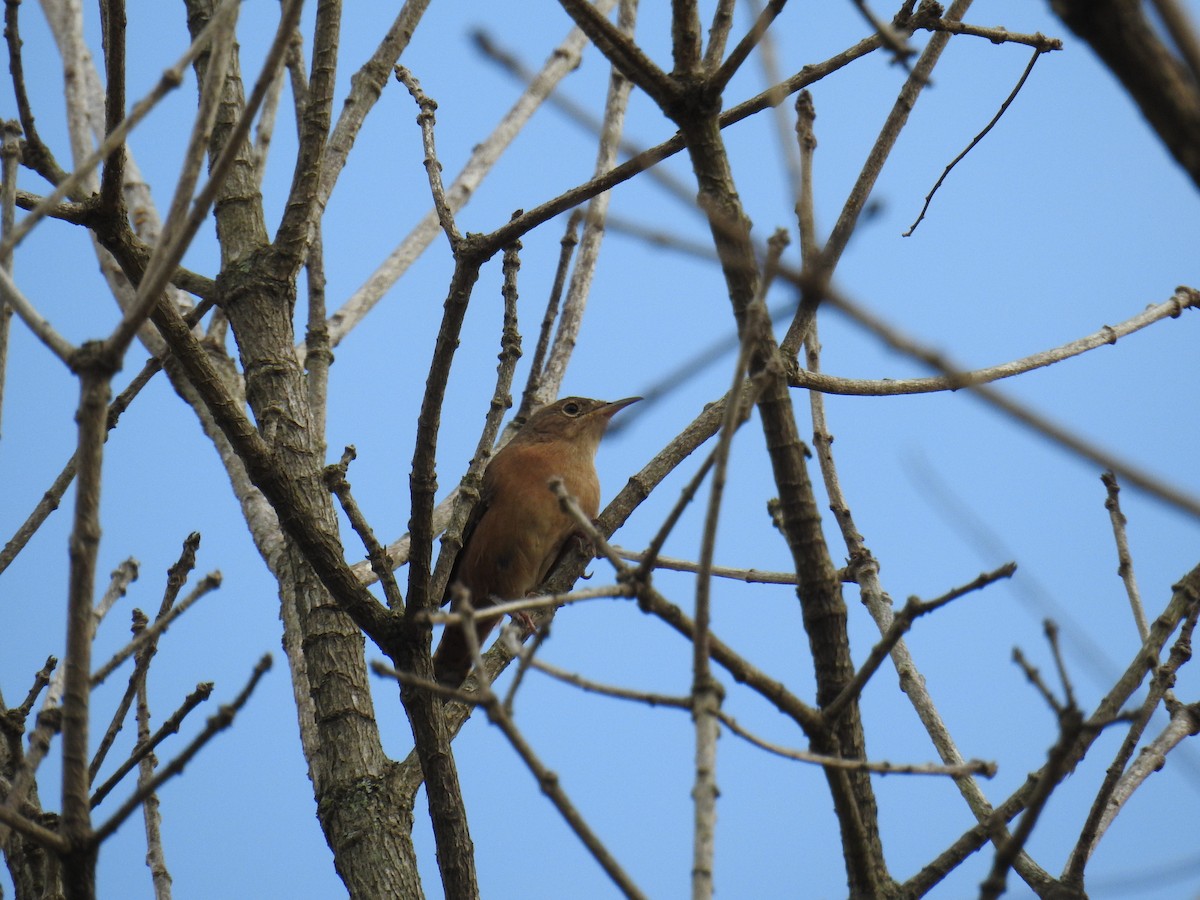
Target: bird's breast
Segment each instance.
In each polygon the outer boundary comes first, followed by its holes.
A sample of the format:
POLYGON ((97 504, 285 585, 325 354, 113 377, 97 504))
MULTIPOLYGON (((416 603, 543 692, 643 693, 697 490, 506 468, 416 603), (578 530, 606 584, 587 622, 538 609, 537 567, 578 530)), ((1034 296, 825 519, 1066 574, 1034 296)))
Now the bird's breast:
POLYGON ((580 459, 576 454, 556 452, 553 444, 519 447, 519 452, 499 454, 487 468, 484 487, 490 505, 477 525, 459 567, 459 579, 475 598, 514 599, 523 597, 543 580, 577 525, 561 507, 548 482, 558 476, 589 518, 596 516, 599 502, 599 482, 591 458, 580 459))

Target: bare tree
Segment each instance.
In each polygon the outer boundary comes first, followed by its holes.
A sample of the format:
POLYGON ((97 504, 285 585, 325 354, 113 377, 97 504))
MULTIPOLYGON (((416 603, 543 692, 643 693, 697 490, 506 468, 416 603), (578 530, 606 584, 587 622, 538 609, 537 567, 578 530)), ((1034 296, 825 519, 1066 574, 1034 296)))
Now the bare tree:
MULTIPOLYGON (((133 638, 111 654, 96 649, 100 625, 139 573, 131 557, 100 592, 101 525, 113 504, 157 504, 114 473, 109 435, 148 385, 164 378, 216 452, 250 539, 275 584, 299 741, 324 839, 348 894, 364 898, 425 896, 433 870, 419 833, 428 826, 442 893, 463 899, 494 891, 477 864, 477 815, 458 733, 478 708, 618 893, 645 897, 642 876, 553 769, 519 708, 536 684, 559 683, 693 721, 689 745, 669 763, 691 781, 690 892, 711 897, 724 864, 717 829, 723 733, 761 754, 819 770, 825 791, 791 840, 828 829, 851 897, 924 896, 986 848, 981 897, 1004 894, 1015 876, 1040 897, 1084 897, 1089 859, 1132 795, 1200 726, 1200 704, 1175 691, 1200 609, 1200 563, 1142 599, 1118 492, 1127 486, 1195 526, 1200 504, 1176 466, 1137 464, 992 386, 1151 330, 1158 333, 1200 303, 1185 264, 1147 309, 1132 301, 1125 320, 997 365, 973 368, 950 361, 938 332, 915 338, 850 294, 843 259, 868 220, 880 176, 924 95, 960 76, 938 66, 952 42, 975 57, 1018 47, 1030 57, 1007 97, 929 192, 907 235, 937 216, 957 164, 982 142, 1063 43, 1042 34, 967 22, 971 2, 904 4, 892 15, 849 3, 862 38, 823 58, 793 58, 781 22, 818 30, 822 13, 783 15, 786 3, 674 2, 651 36, 634 0, 559 0, 563 39, 537 71, 522 61, 550 49, 476 38, 487 65, 506 68, 520 94, 492 132, 447 142, 436 92, 454 68, 423 68, 409 57, 440 44, 427 0, 407 0, 361 63, 345 50, 342 3, 283 1, 269 34, 234 0, 185 0, 174 61, 141 97, 129 87, 137 53, 123 0, 99 3, 101 64, 91 57, 78 3, 42 2, 61 59, 71 159, 39 132, 25 45, 30 10, 10 1, 5 12, 15 120, 5 124, 0 267, 0 355, 7 352, 12 315, 76 387, 74 452, 34 509, 13 513, 15 533, 0 553, 0 574, 28 556, 61 501, 71 502, 63 653, 36 673, 19 705, 0 705, 0 839, 17 898, 97 896, 97 861, 122 822, 142 811, 154 894, 170 896, 172 847, 161 836, 175 814, 159 791, 237 717, 272 663, 263 655, 237 692, 202 682, 159 722, 151 715, 148 673, 168 626, 223 582, 215 571, 183 593, 201 545, 186 505, 170 510, 183 542, 154 617, 133 610, 133 638), (997 556, 978 577, 957 559, 958 583, 896 606, 854 510, 864 500, 842 478, 826 396, 900 397, 961 391, 1104 474, 1105 501, 1133 624, 1124 659, 1096 693, 1081 690, 1066 643, 1080 638, 1072 624, 1047 618, 1042 646, 1015 651, 1029 717, 1049 715, 1055 727, 1023 736, 1037 770, 990 795, 984 784, 1009 762, 964 750, 905 637, 960 608, 960 600, 1013 577, 1017 563, 997 556), (606 364, 648 387, 640 421, 667 422, 661 400, 686 386, 719 384, 672 435, 660 428, 594 522, 558 480, 545 485, 580 532, 536 593, 477 613, 517 618, 490 648, 477 646, 470 602, 442 611, 491 452, 568 383, 594 284, 617 262, 600 251, 607 231, 628 233, 631 252, 691 257, 701 291, 726 303, 723 328, 698 333, 684 308, 664 314, 651 296, 606 298, 647 342, 694 344, 681 368, 606 345, 606 364), (421 304, 405 334, 386 336, 413 373, 362 416, 411 423, 385 462, 408 473, 408 528, 399 536, 380 523, 381 490, 358 476, 355 447, 326 447, 340 433, 333 353, 381 302, 421 304), (626 599, 660 625, 650 651, 668 659, 682 636, 686 690, 612 683, 586 667, 551 664, 543 651, 558 609, 626 599), (895 93, 826 232, 819 230, 818 86, 850 70, 895 93), (499 159, 545 103, 559 104, 594 148, 593 175, 562 191, 531 189, 499 159), (56 303, 23 287, 22 251, 50 233, 80 266, 85 232, 115 304, 85 336, 56 303), (896 866, 878 788, 885 773, 953 787, 964 823, 940 822, 916 866, 896 866), (824 372, 818 325, 852 326, 931 371, 925 377, 853 378, 824 372), (774 116, 791 218, 766 240, 750 224, 764 151, 729 139, 731 125, 774 116), (188 83, 196 100, 169 202, 144 182, 136 154, 159 114, 188 83), (326 269, 348 223, 387 240, 414 211, 425 214, 357 290, 331 293, 326 269), (774 529, 777 546, 749 569, 717 565, 717 540, 742 523, 747 472, 771 499, 751 514, 774 529), (864 707, 890 666, 900 682, 886 704, 899 717, 910 706, 937 758, 900 759, 864 707), (1039 853, 1030 839, 1067 777, 1099 754, 1104 768, 1056 829, 1072 834, 1069 853, 1039 853), (353 194, 341 176, 370 152, 405 160, 403 210, 353 194), (723 635, 730 578, 756 629, 791 633, 788 677, 756 647, 723 635), (475 658, 474 674, 459 689, 435 681, 431 650, 436 628, 462 629, 475 658), (587 49, 606 66, 606 97, 598 115, 555 94, 587 49), (494 167, 523 195, 513 215, 466 220, 465 206, 494 167), (649 224, 609 215, 610 191, 627 183, 677 206, 649 224), (496 282, 499 364, 491 384, 481 384, 477 311, 496 282), (399 297, 418 260, 439 267, 441 318, 426 327, 431 298, 399 297), (672 134, 646 149, 624 137, 628 110, 648 103, 672 134), (549 298, 531 316, 520 277, 524 244, 536 242, 549 298), (401 709, 412 738, 398 756, 376 705, 401 709), (772 583, 795 601, 778 621, 754 607, 772 583), (447 457, 445 433, 476 441, 465 474, 447 457), (132 708, 138 733, 119 764, 110 755, 132 708), (201 728, 188 715, 216 693, 225 703, 201 728), (857 594, 876 634, 855 623, 846 593, 857 594), (404 119, 378 131, 384 93, 404 119), (57 743, 61 762, 53 785, 40 765, 57 743), (100 687, 122 666, 130 671, 123 692, 100 687), (690 532, 678 526, 693 503, 704 508, 690 532), (756 65, 767 89, 742 94, 756 65), (683 534, 688 560, 663 555, 683 534), (194 734, 158 763, 185 724, 194 734), (787 725, 760 728, 762 708, 787 725)), ((1120 78, 1170 152, 1194 181, 1200 87, 1196 32, 1176 0, 1155 1, 1155 25, 1138 2, 1051 5, 1120 78)), ((636 769, 629 732, 598 752, 636 769)), ((791 863, 776 859, 776 884, 804 893, 791 863)), ((550 695, 562 720, 583 693, 550 695)), ((549 145, 536 151, 549 173, 560 157, 549 145)), ((1161 359, 1161 380, 1175 379, 1177 360, 1161 359)))

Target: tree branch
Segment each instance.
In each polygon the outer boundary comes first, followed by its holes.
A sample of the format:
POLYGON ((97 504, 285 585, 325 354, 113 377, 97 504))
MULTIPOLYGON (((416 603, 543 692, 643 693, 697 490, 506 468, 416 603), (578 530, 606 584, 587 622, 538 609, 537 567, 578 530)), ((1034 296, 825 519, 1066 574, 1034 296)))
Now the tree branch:
POLYGON ((1146 17, 1140 0, 1051 0, 1050 7, 1075 33, 1089 44, 1100 59, 1122 83, 1162 142, 1196 185, 1200 188, 1200 83, 1164 44, 1146 17))

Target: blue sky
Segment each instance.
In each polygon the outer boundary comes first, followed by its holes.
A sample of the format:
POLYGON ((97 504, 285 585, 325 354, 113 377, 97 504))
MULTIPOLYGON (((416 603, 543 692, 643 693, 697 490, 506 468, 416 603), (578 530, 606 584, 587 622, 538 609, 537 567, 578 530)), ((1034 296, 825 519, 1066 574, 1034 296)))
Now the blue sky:
MULTIPOLYGON (((1065 50, 1044 57, 1000 124, 951 174, 914 237, 901 238, 942 169, 990 119, 1027 64, 1027 48, 953 39, 874 190, 879 212, 860 225, 837 272, 837 285, 854 300, 968 368, 999 363, 1060 344, 1127 318, 1199 279, 1199 197, 1117 84, 1040 3, 976 2, 967 20, 1063 37, 1065 50)), ((1054 718, 1009 659, 1014 645, 1051 674, 1041 619, 1057 618, 1081 705, 1091 708, 1138 646, 1117 565, 1098 467, 1029 433, 963 392, 892 398, 829 397, 826 403, 844 490, 892 598, 933 597, 1013 558, 1018 575, 918 622, 907 642, 964 756, 997 760, 1001 772, 983 788, 997 802, 1041 764, 1056 735, 1054 718)), ((176 896, 336 897, 344 893, 315 819, 282 655, 275 588, 247 535, 225 474, 191 413, 159 378, 139 398, 107 442, 100 573, 135 555, 142 576, 99 633, 97 658, 124 643, 130 605, 156 610, 167 569, 190 530, 203 534, 197 571, 222 570, 225 584, 169 631, 150 677, 152 710, 165 717, 198 681, 216 680, 215 703, 230 700, 264 651, 277 662, 239 720, 162 791, 165 850, 176 896)), ((598 698, 534 677, 517 700, 517 723, 637 883, 656 899, 689 894, 692 727, 685 714, 598 698)), ((406 529, 411 438, 452 260, 441 237, 337 351, 330 384, 329 457, 355 443, 351 483, 376 532, 392 540, 406 529)), ((1002 383, 1001 390, 1101 446, 1200 496, 1197 315, 1193 310, 1085 356, 1002 383)), ((609 232, 564 392, 611 398, 636 394, 734 325, 715 266, 609 232)), ((831 803, 820 772, 767 756, 727 733, 720 741, 716 888, 723 897, 837 897, 846 892, 831 803)), ((476 716, 455 743, 485 897, 615 897, 615 891, 559 819, 498 731, 476 716)), ((433 4, 403 60, 439 104, 436 138, 449 177, 517 97, 521 87, 474 52, 469 32, 478 26, 536 67, 571 26, 561 7, 547 1, 519 16, 495 4, 433 4)), ((430 207, 413 102, 391 82, 362 133, 330 204, 324 232, 330 308, 351 294, 430 207)), ((1135 797, 1100 846, 1088 882, 1094 897, 1179 897, 1200 892, 1200 754, 1186 746, 1135 797)), ((14 322, 0 441, 0 529, 7 540, 74 449, 75 379, 14 322)), ((557 617, 546 659, 601 681, 683 694, 690 684, 690 647, 628 603, 580 604, 557 617)), ((14 704, 49 653, 61 653, 71 495, 0 581, 0 687, 14 704)), ((823 235, 832 224, 904 76, 879 53, 817 83, 816 221, 823 235)), ((590 176, 595 140, 550 109, 541 109, 457 219, 461 230, 485 231, 590 176)), ((116 315, 84 233, 47 221, 18 249, 14 277, 26 295, 73 342, 108 333, 116 315)), ((491 391, 501 312, 499 262, 484 269, 468 316, 439 441, 440 496, 453 487, 471 455, 491 391)), ((714 632, 804 697, 812 697, 811 667, 794 594, 786 587, 715 584, 714 632)), ((896 775, 876 780, 885 849, 896 877, 909 876, 973 823, 950 783, 896 775)), ((756 419, 736 436, 716 561, 729 565, 786 569, 789 556, 766 516, 765 456, 756 419)), ((1138 580, 1151 617, 1165 606, 1172 583, 1196 564, 1200 522, 1130 488, 1121 493, 1138 580)), ((602 446, 598 462, 606 500, 729 383, 732 357, 720 360, 602 446)), ((726 131, 736 177, 758 237, 795 223, 773 123, 763 115, 726 131)), ((1036 860, 1057 874, 1121 736, 1111 731, 1055 795, 1029 846, 1036 860)), ((829 57, 867 34, 850 3, 788 6, 775 28, 784 71, 829 57)), ((929 762, 934 752, 887 666, 863 695, 868 749, 873 760, 929 762)), ((165 209, 195 108, 191 78, 132 135, 131 150, 165 209)), ((130 98, 142 96, 188 43, 181 6, 134 3, 129 12, 130 98)), ((61 111, 62 71, 39 9, 22 7, 25 61, 39 129, 65 165, 70 158, 61 111)), ((926 372, 829 310, 820 319, 824 370, 849 377, 908 377, 926 372)), ((641 179, 613 191, 611 214, 702 241, 708 231, 697 214, 641 179)), ((563 219, 524 239, 520 288, 527 359, 554 271, 563 219)), ((103 850, 101 896, 150 896, 140 824, 130 820, 103 850)), ((359 3, 344 23, 339 97, 395 12, 359 3)), ((772 741, 803 748, 802 734, 726 677, 727 712, 772 741)), ((685 463, 615 537, 624 547, 644 547, 699 460, 685 463)), ((242 72, 252 73, 273 28, 278 5, 254 0, 241 13, 242 72)), ((282 110, 265 191, 269 219, 277 221, 290 178, 291 118, 282 110)), ((403 758, 412 742, 393 688, 377 684, 376 709, 388 751, 403 758)), ((608 68, 593 50, 561 90, 594 110, 602 104, 608 68)), ((662 65, 670 58, 666 4, 645 4, 637 37, 662 65)), ((648 145, 672 134, 669 122, 635 92, 626 136, 648 145)), ((944 883, 935 897, 971 895, 991 861, 985 850, 944 883)), ((878 633, 847 585, 854 658, 864 659, 878 633)), ((665 552, 695 558, 703 508, 687 514, 665 552)), ((440 892, 422 796, 416 833, 428 895, 440 892)), ((725 92, 728 105, 762 90, 761 71, 750 63, 725 92)), ((207 226, 185 263, 215 275, 215 239, 207 226)), ((687 609, 695 586, 689 576, 660 575, 660 590, 687 609)), ((42 768, 42 802, 56 805, 57 759, 42 768)), ((119 696, 121 673, 95 696, 99 720, 119 696)), ((204 709, 158 756, 167 760, 200 727, 204 709)), ((1176 692, 1195 702, 1200 678, 1185 670, 1176 692)), ((146 354, 135 346, 118 384, 133 376, 146 354)), ((811 434, 806 396, 796 395, 801 434, 811 434)), ((98 57, 97 14, 87 8, 88 38, 98 57)), ((0 116, 16 115, 10 88, 0 95, 0 116)), ((46 186, 23 171, 20 186, 41 193, 46 186)), ((831 519, 828 532, 835 560, 844 555, 831 519)), ((662 164, 686 179, 686 159, 662 164)))

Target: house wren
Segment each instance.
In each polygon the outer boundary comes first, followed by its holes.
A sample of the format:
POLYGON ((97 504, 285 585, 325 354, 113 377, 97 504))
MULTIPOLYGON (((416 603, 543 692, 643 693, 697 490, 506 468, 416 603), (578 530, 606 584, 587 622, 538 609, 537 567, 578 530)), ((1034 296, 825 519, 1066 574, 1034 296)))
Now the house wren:
MULTIPOLYGON (((558 477, 590 518, 598 513, 600 487, 594 461, 599 442, 613 414, 642 398, 629 398, 613 402, 571 396, 536 410, 517 434, 492 458, 483 475, 480 498, 464 530, 463 545, 449 579, 466 591, 472 606, 480 612, 499 602, 523 598, 543 581, 576 527, 547 485, 552 478, 558 477)), ((446 627, 434 657, 435 674, 440 683, 457 688, 465 678, 473 662, 461 625, 446 627)), ((496 617, 474 623, 480 643, 498 622, 496 617)))

